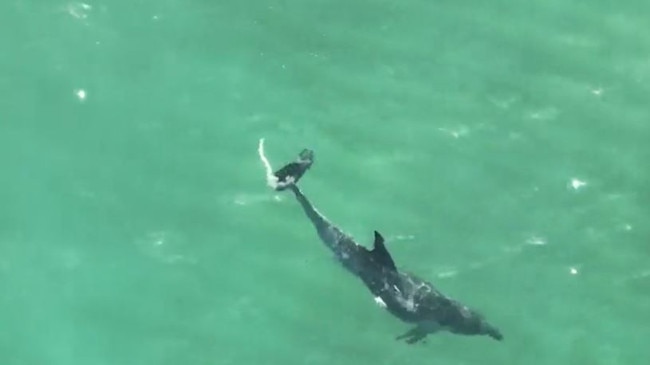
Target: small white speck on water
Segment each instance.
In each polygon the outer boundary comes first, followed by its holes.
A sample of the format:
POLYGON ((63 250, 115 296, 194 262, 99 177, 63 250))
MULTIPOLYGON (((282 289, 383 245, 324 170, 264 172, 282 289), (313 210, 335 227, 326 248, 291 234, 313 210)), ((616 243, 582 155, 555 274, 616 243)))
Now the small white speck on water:
POLYGON ((152 18, 152 20, 156 21, 160 19, 161 18, 157 15, 153 15, 152 18))
POLYGON ((412 240, 416 238, 415 237, 414 235, 397 235, 391 238, 392 239, 398 241, 412 240))
POLYGON ((469 133, 469 129, 468 128, 464 126, 459 126, 461 127, 453 129, 443 128, 438 128, 438 130, 447 134, 451 136, 456 139, 463 137, 469 133))
POLYGON ((550 107, 546 107, 536 110, 532 111, 528 114, 528 118, 533 120, 540 121, 547 121, 556 119, 559 114, 558 109, 552 106, 550 107))
POLYGON ((526 243, 530 245, 539 245, 537 246, 545 245, 547 244, 547 240, 542 237, 536 236, 532 236, 526 240, 526 243))
POLYGON ((598 87, 591 90, 591 93, 596 96, 601 96, 604 90, 600 87, 598 87))
POLYGON ((632 226, 629 224, 625 224, 623 228, 626 231, 630 231, 632 230, 632 226))
POLYGON ((574 179, 571 179, 570 186, 575 190, 577 190, 587 185, 586 181, 583 181, 576 178, 572 178, 574 179))
POLYGON ((87 95, 86 96, 86 91, 82 89, 79 89, 75 91, 75 93, 79 100, 83 101, 85 100, 87 95))
POLYGON ((440 278, 446 278, 453 277, 457 275, 457 271, 453 270, 448 270, 450 271, 445 271, 438 274, 437 276, 440 278))
POLYGON ((578 270, 574 267, 570 268, 570 272, 573 276, 574 275, 578 274, 578 270))

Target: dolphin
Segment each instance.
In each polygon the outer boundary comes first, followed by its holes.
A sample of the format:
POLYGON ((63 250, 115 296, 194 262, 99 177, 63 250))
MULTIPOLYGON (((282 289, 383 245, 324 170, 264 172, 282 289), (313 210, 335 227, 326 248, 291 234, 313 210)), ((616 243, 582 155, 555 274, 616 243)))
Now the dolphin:
POLYGON ((445 331, 460 335, 485 335, 500 342, 503 338, 501 332, 476 311, 442 293, 429 282, 412 273, 398 269, 385 244, 383 236, 375 229, 373 246, 370 250, 360 244, 321 214, 296 184, 310 168, 314 161, 314 151, 309 149, 303 149, 296 160, 285 165, 272 174, 275 181, 274 190, 279 191, 290 190, 293 194, 316 230, 319 237, 345 269, 360 279, 374 297, 376 302, 394 316, 413 327, 405 333, 396 337, 396 340, 405 340, 406 343, 413 344, 424 340, 427 335, 440 331, 445 331))

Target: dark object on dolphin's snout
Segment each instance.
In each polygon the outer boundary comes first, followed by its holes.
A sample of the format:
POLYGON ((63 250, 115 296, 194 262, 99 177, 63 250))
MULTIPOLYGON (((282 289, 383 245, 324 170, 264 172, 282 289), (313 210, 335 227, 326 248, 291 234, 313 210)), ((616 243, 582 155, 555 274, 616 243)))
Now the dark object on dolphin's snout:
POLYGON ((288 164, 277 170, 274 174, 278 180, 275 190, 280 191, 285 190, 288 185, 297 183, 304 174, 311 166, 314 160, 314 154, 313 150, 307 149, 303 149, 300 153, 295 161, 288 164))

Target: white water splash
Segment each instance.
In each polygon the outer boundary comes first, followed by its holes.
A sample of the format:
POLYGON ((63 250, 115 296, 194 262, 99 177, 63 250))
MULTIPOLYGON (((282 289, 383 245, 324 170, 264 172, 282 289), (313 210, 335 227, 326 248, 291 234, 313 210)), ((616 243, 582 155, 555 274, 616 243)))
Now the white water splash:
POLYGON ((79 2, 75 2, 67 4, 66 8, 67 13, 77 19, 84 19, 88 18, 88 15, 92 9, 92 6, 88 4, 79 2))
POLYGON ((277 177, 273 173, 273 169, 270 163, 265 154, 264 149, 264 138, 260 138, 258 148, 258 153, 261 160, 265 168, 267 184, 270 187, 274 189, 278 186, 278 181, 277 177))

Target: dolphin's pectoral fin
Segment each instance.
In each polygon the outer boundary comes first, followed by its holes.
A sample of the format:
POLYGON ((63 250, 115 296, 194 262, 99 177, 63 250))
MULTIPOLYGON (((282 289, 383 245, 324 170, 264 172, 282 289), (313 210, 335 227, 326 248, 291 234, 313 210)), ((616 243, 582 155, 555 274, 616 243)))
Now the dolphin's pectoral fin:
POLYGON ((410 344, 414 344, 418 342, 423 341, 427 335, 438 331, 438 328, 422 325, 418 325, 413 328, 409 330, 405 333, 396 337, 396 340, 405 340, 406 343, 410 344))
POLYGON ((420 326, 416 326, 405 333, 396 337, 396 340, 405 340, 406 343, 410 344, 414 344, 420 341, 421 341, 427 336, 428 332, 423 330, 420 326))
POLYGON ((373 259, 382 265, 392 271, 397 271, 396 266, 393 260, 384 243, 384 239, 378 231, 374 231, 374 246, 371 252, 373 259))

